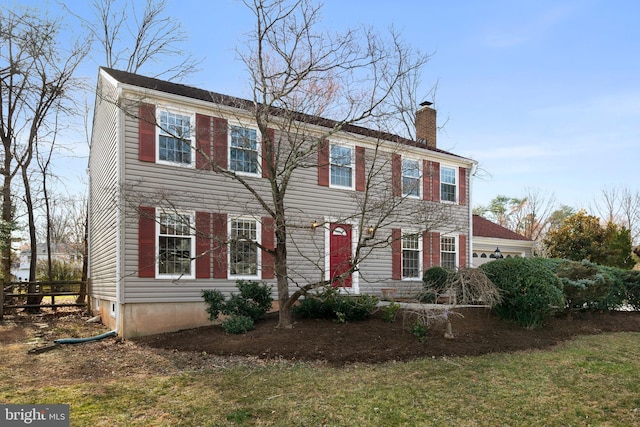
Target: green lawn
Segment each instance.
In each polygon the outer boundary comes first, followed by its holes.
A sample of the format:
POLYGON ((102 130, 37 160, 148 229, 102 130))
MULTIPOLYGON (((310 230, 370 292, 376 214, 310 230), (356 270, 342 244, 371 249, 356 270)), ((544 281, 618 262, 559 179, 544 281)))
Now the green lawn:
POLYGON ((582 337, 555 350, 465 358, 443 358, 376 366, 361 365, 339 368, 271 363, 254 368, 238 367, 195 372, 187 371, 177 375, 103 381, 44 388, 30 387, 0 382, 0 401, 4 403, 71 403, 71 426, 232 426, 237 425, 284 426, 405 426, 451 425, 456 426, 540 425, 559 426, 623 426, 640 425, 640 333, 619 333, 582 337))

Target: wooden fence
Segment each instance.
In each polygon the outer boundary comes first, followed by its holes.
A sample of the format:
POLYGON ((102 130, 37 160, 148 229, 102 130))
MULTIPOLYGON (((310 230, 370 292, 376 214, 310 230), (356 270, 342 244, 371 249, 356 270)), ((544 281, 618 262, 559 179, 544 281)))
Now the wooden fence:
POLYGON ((2 287, 4 292, 3 309, 20 308, 43 308, 47 307, 55 309, 59 307, 67 307, 71 306, 80 307, 87 305, 83 302, 77 303, 77 297, 81 294, 83 287, 86 292, 86 283, 82 281, 39 281, 35 282, 5 282, 2 287), (56 302, 56 297, 65 297, 68 296, 77 296, 71 303, 68 298, 61 299, 56 302), (50 303, 42 303, 43 297, 50 297, 50 303), (28 302, 36 298, 41 303, 35 304, 28 302))

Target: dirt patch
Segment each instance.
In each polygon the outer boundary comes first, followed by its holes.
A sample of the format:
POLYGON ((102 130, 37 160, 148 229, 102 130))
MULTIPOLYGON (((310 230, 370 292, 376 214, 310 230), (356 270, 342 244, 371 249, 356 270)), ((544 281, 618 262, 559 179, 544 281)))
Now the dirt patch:
POLYGON ((409 323, 401 312, 393 323, 384 322, 382 312, 377 313, 369 320, 342 324, 327 320, 300 320, 292 330, 276 329, 277 313, 269 314, 265 320, 257 323, 255 330, 243 335, 227 335, 221 326, 211 326, 133 339, 138 344, 161 349, 208 353, 222 356, 235 355, 253 356, 264 359, 283 359, 301 361, 324 361, 337 366, 352 363, 379 363, 391 361, 403 361, 427 357, 456 356, 472 356, 490 353, 549 348, 561 342, 579 335, 621 331, 640 331, 640 313, 632 312, 597 313, 579 313, 550 319, 543 328, 531 330, 497 319, 488 309, 457 309, 461 316, 451 316, 454 339, 444 338, 445 324, 441 323, 430 328, 425 339, 421 342, 409 330, 409 323))

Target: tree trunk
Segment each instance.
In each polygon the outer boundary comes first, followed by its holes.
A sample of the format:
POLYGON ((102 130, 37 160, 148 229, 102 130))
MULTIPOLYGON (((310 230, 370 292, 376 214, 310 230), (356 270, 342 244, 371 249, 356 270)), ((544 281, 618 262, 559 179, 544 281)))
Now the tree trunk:
POLYGON ((279 308, 279 322, 276 328, 292 328, 293 324, 293 320, 291 310, 292 305, 289 301, 289 287, 287 271, 287 264, 286 243, 281 242, 278 238, 278 243, 275 249, 274 261, 275 263, 275 273, 277 280, 277 284, 279 308))
MULTIPOLYGON (((37 240, 35 224, 35 218, 28 176, 27 163, 21 166, 22 170, 22 174, 25 190, 25 200, 28 216, 29 235, 31 248, 30 249, 31 257, 30 261, 29 278, 28 292, 33 293, 37 292, 36 276, 37 256, 37 240)), ((42 296, 29 296, 27 299, 27 305, 39 305, 42 300, 42 296)), ((31 307, 26 309, 27 312, 34 313, 40 312, 40 307, 31 307)))
POLYGON ((5 227, 7 228, 6 233, 3 232, 2 242, 0 242, 2 261, 2 277, 4 281, 8 282, 12 280, 11 273, 11 228, 10 226, 13 222, 13 209, 11 193, 11 177, 6 167, 6 158, 5 161, 5 171, 2 190, 2 209, 3 231, 5 227))
POLYGON ((85 219, 83 240, 82 259, 82 274, 81 278, 82 282, 80 286, 80 292, 78 297, 76 300, 77 305, 86 302, 88 313, 90 310, 90 302, 87 298, 88 291, 88 204, 85 213, 85 219))

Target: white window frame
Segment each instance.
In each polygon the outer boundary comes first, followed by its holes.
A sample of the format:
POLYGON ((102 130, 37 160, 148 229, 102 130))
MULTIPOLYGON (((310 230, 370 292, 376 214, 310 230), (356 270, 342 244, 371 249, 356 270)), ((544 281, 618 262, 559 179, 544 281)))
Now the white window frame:
POLYGON ((458 203, 459 197, 459 170, 457 166, 446 165, 440 164, 440 196, 441 202, 448 203, 458 203), (445 200, 443 197, 442 185, 453 185, 455 193, 453 200, 445 200), (453 184, 449 183, 443 183, 443 175, 444 169, 448 169, 453 170, 453 176, 454 182, 453 184))
POLYGON ((440 266, 444 268, 449 268, 443 264, 443 254, 445 253, 449 254, 454 253, 454 269, 457 269, 459 266, 459 240, 458 235, 452 235, 450 234, 446 235, 440 235, 440 266), (454 251, 448 250, 445 251, 445 246, 443 243, 443 239, 453 239, 454 251))
MULTIPOLYGON (((347 189, 353 190, 355 187, 355 146, 348 144, 344 144, 340 143, 330 142, 329 147, 329 184, 330 188, 334 188, 347 189), (333 176, 332 172, 334 165, 332 157, 332 147, 339 147, 351 150, 350 151, 350 162, 349 166, 351 173, 351 185, 347 186, 333 183, 333 176)), ((336 163, 335 166, 340 167, 346 167, 346 165, 341 165, 336 163)))
POLYGON ((163 279, 195 279, 195 260, 196 240, 194 232, 195 222, 195 213, 192 211, 183 211, 171 212, 158 210, 156 217, 155 243, 156 249, 156 259, 155 268, 156 278, 163 279), (185 238, 190 238, 190 274, 160 273, 160 236, 171 236, 185 238), (178 235, 161 234, 161 215, 177 215, 184 216, 189 218, 189 223, 190 233, 187 235, 178 235))
POLYGON ((260 280, 262 275, 262 250, 257 245, 261 243, 262 233, 262 225, 260 221, 253 217, 247 216, 236 216, 229 219, 228 224, 227 234, 229 237, 230 242, 228 246, 227 262, 228 270, 228 277, 234 279, 243 280, 260 280), (254 241, 256 242, 256 274, 232 274, 232 267, 232 235, 233 223, 237 221, 250 221, 254 223, 256 228, 256 237, 254 241))
MULTIPOLYGON (((227 147, 228 169, 238 175, 257 177, 262 176, 262 169, 261 165, 262 159, 262 148, 261 133, 257 127, 244 124, 240 122, 228 122, 228 138, 227 147), (237 171, 232 168, 232 159, 231 152, 234 147, 232 147, 232 130, 234 127, 252 130, 256 131, 256 172, 237 171)), ((246 150, 241 148, 240 148, 242 150, 246 150)))
POLYGON ((423 263, 423 242, 422 235, 419 231, 411 230, 402 230, 401 247, 401 274, 402 280, 413 281, 422 279, 423 263), (405 258, 405 250, 410 250, 418 253, 418 276, 405 276, 405 270, 404 266, 405 258), (417 237, 417 249, 411 248, 405 248, 405 237, 409 236, 413 236, 417 237))
POLYGON ((409 198, 421 199, 422 197, 423 186, 422 183, 422 161, 418 159, 412 158, 404 158, 404 156, 401 160, 401 175, 402 195, 409 198), (405 175, 405 162, 413 162, 417 163, 418 177, 413 176, 405 175), (417 183, 417 194, 410 194, 405 188, 405 178, 411 179, 415 179, 417 183))
POLYGON ((195 158, 196 154, 195 147, 196 141, 195 128, 195 113, 191 111, 181 110, 173 108, 161 107, 156 113, 157 126, 156 127, 156 163, 187 168, 195 168, 195 158), (190 117, 189 118, 189 138, 184 138, 183 141, 189 141, 190 151, 190 163, 181 162, 166 160, 160 158, 160 136, 166 136, 174 138, 176 137, 172 135, 167 130, 163 129, 162 124, 161 117, 163 113, 190 117))
POLYGON ((440 201, 444 203, 458 203, 460 195, 459 171, 457 166, 446 165, 440 164, 440 201), (454 191, 455 193, 452 200, 445 200, 442 196, 442 185, 453 185, 454 191), (449 169, 453 171, 453 178, 454 182, 453 184, 449 183, 445 183, 442 178, 444 169, 449 169))

